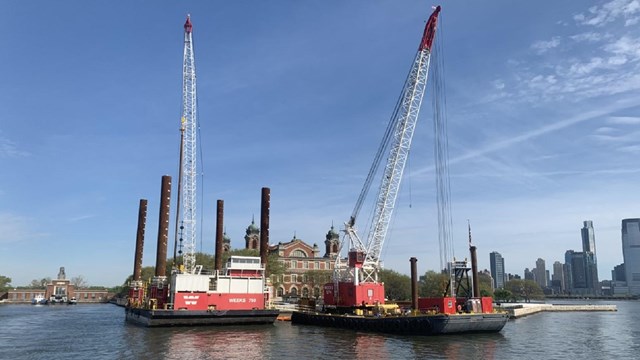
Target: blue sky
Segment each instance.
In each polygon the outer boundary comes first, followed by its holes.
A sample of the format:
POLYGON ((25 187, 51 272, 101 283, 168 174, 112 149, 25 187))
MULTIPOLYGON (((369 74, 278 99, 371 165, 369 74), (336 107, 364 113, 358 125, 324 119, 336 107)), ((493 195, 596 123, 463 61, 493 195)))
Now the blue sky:
MULTIPOLYGON (((183 23, 188 12, 193 20, 203 163, 197 164, 202 173, 204 251, 213 252, 216 199, 225 199, 225 226, 235 249, 244 246, 244 231, 254 214, 259 219, 261 186, 271 187, 271 242, 288 241, 294 236, 321 246, 332 223, 341 228, 350 215, 412 61, 433 4, 417 1, 203 1, 167 2, 0 1, 0 239, 0 274, 11 277, 15 286, 55 274, 62 265, 69 277, 81 275, 92 285, 118 286, 132 271, 139 198, 149 199, 144 265, 154 265, 161 175, 176 175, 178 159, 183 23)), ((623 218, 640 217, 637 200, 640 146, 640 1, 516 2, 506 1, 484 2, 443 1, 439 39, 445 66, 454 239, 457 257, 466 257, 467 219, 471 221, 474 243, 478 246, 480 268, 489 268, 489 251, 503 254, 507 272, 521 274, 540 257, 546 260, 548 270, 568 249, 581 250, 580 229, 584 220, 594 221, 600 278, 609 279, 612 267, 622 262, 620 226, 623 218)), ((420 272, 439 267, 430 111, 427 93, 391 229, 382 254, 386 267, 408 274, 410 256, 417 256, 420 272)))

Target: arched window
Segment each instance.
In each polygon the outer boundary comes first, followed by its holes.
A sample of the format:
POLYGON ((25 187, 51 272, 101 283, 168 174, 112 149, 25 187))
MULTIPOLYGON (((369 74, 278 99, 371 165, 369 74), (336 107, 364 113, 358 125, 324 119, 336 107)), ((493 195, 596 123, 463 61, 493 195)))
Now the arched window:
POLYGON ((277 290, 277 295, 278 297, 282 297, 284 294, 284 289, 283 287, 279 287, 277 290))
POLYGON ((297 296, 298 292, 297 288, 293 287, 290 290, 291 297, 292 296, 294 297, 297 296))
POLYGON ((307 256, 307 255, 303 250, 297 249, 298 250, 294 250, 292 254, 292 257, 302 257, 306 258, 307 256))
POLYGON ((320 289, 319 287, 315 287, 314 290, 314 297, 318 298, 320 295, 320 289))
POLYGON ((305 286, 302 290, 302 297, 304 298, 308 298, 309 296, 309 289, 306 287, 305 286))

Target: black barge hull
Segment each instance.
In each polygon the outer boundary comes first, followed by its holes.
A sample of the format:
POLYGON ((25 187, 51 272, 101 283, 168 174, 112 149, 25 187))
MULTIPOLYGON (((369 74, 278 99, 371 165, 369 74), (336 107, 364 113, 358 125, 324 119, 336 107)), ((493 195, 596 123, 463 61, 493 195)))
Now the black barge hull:
POLYGON ((235 325, 250 325, 273 324, 279 314, 279 310, 237 310, 217 311, 153 310, 133 308, 125 308, 126 321, 136 324, 148 327, 192 326, 212 326, 235 325))
POLYGON ((458 314, 448 315, 444 314, 428 315, 380 317, 369 317, 349 315, 337 315, 295 311, 292 315, 291 320, 293 324, 299 324, 341 328, 360 331, 413 335, 430 335, 472 333, 494 333, 502 330, 509 318, 507 314, 500 313, 482 314, 458 314))

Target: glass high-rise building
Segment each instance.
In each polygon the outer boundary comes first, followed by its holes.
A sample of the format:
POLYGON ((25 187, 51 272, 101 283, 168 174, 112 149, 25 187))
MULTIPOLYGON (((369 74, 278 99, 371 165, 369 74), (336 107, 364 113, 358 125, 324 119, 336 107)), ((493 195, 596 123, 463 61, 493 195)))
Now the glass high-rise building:
POLYGON ((500 253, 494 251, 490 253, 490 264, 491 274, 493 278, 493 283, 494 289, 504 288, 506 275, 504 263, 504 259, 500 253))
POLYGON ((565 285, 564 266, 560 261, 555 261, 553 265, 552 285, 560 294, 566 290, 565 285))
POLYGON ((629 294, 634 295, 640 295, 640 218, 622 219, 622 243, 626 281, 629 290, 629 294))
POLYGON ((600 293, 600 289, 597 265, 595 238, 593 223, 591 220, 583 221, 583 227, 581 230, 585 272, 587 293, 591 293, 593 295, 597 295, 600 293))
POLYGON ((583 252, 589 252, 596 253, 595 242, 595 236, 594 232, 593 223, 591 220, 583 221, 583 227, 581 230, 582 238, 582 242, 583 252))

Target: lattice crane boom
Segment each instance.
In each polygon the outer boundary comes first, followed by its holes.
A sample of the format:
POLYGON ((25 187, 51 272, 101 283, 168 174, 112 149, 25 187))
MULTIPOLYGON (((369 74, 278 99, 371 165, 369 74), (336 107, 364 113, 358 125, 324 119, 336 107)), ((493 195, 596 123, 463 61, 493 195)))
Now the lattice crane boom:
POLYGON ((182 92, 182 107, 181 128, 184 138, 181 151, 182 165, 179 175, 182 179, 181 197, 182 203, 180 224, 181 242, 183 253, 184 273, 193 273, 196 267, 195 251, 196 247, 196 160, 197 156, 196 147, 197 114, 196 91, 196 79, 191 20, 188 14, 184 27, 183 85, 182 92))
MULTIPOLYGON (((349 221, 345 225, 345 232, 350 241, 350 251, 356 251, 365 254, 364 261, 361 265, 362 281, 372 281, 377 282, 377 273, 380 261, 380 257, 399 190, 406 161, 408 157, 415 128, 427 82, 432 44, 434 39, 440 7, 439 5, 428 19, 418 50, 386 132, 362 191, 359 197, 354 211, 349 221), (356 217, 382 160, 382 154, 386 149, 390 149, 378 192, 374 214, 369 231, 366 246, 358 235, 355 226, 356 217)), ((358 283, 358 270, 352 275, 358 283)))

